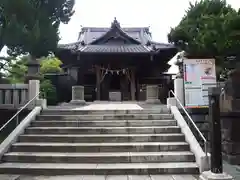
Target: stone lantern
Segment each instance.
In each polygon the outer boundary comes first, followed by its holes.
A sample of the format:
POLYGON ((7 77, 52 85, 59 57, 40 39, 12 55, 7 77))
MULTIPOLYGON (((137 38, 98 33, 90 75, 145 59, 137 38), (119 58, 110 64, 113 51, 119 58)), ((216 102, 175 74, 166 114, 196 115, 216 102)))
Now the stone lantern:
POLYGON ((39 74, 40 72, 40 65, 37 59, 32 58, 32 56, 29 56, 29 59, 27 65, 28 69, 27 73, 26 78, 27 81, 32 80, 39 80, 40 78, 39 74))

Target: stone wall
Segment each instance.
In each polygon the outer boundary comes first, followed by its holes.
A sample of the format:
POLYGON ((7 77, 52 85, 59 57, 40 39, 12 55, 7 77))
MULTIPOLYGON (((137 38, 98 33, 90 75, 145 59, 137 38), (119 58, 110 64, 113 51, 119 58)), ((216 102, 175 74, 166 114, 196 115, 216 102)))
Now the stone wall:
MULTIPOLYGON (((199 129, 203 134, 204 136, 207 140, 209 143, 210 137, 210 125, 208 117, 208 108, 188 108, 187 110, 189 114, 199 129)), ((184 112, 181 112, 184 117, 188 123, 189 126, 196 138, 199 142, 202 147, 204 147, 203 141, 202 140, 197 132, 190 122, 186 116, 184 112)), ((208 144, 208 151, 210 151, 210 147, 208 144)))
MULTIPOLYGON (((1 121, 0 122, 0 127, 1 127, 12 117, 14 116, 17 111, 18 110, 14 110, 10 109, 9 110, 5 109, 1 109, 0 112, 1 121)), ((1 133, 0 138, 0 142, 2 142, 2 140, 3 140, 15 129, 17 124, 16 123, 16 119, 9 123, 9 124, 1 133)), ((20 123, 21 121, 22 120, 27 116, 30 111, 31 110, 26 109, 24 110, 20 113, 18 119, 20 123)))
MULTIPOLYGON (((227 161, 228 163, 233 164, 239 164, 240 160, 240 138, 239 131, 240 123, 239 119, 240 115, 240 112, 237 112, 233 113, 221 113, 222 143, 222 149, 223 159, 227 161)), ((210 144, 209 146, 210 138, 210 123, 208 117, 208 108, 199 108, 197 109, 188 109, 189 114, 192 118, 195 123, 200 130, 208 141, 208 150, 210 153, 210 144)), ((201 138, 199 138, 197 133, 195 131, 194 133, 194 128, 189 125, 195 136, 200 143, 200 144, 203 148, 203 143, 201 142, 201 138)), ((182 111, 182 115, 186 118, 187 118, 183 112, 182 111)))

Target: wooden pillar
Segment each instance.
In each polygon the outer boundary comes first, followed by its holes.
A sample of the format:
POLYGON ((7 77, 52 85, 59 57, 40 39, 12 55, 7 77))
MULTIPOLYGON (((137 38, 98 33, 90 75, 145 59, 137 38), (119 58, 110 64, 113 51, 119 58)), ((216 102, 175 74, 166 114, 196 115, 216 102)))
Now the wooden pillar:
POLYGON ((136 100, 139 101, 140 99, 140 87, 139 80, 137 77, 136 82, 136 100))
POLYGON ((77 84, 81 86, 84 86, 84 78, 85 74, 83 73, 85 73, 83 68, 81 66, 78 70, 78 77, 77 81, 78 83, 77 84))
POLYGON ((101 71, 99 66, 96 66, 96 99, 99 100, 100 100, 101 96, 101 90, 100 92, 101 86, 101 71))
POLYGON ((131 100, 134 101, 136 100, 135 94, 136 90, 135 73, 133 69, 130 71, 130 75, 131 81, 130 79, 131 87, 131 100))

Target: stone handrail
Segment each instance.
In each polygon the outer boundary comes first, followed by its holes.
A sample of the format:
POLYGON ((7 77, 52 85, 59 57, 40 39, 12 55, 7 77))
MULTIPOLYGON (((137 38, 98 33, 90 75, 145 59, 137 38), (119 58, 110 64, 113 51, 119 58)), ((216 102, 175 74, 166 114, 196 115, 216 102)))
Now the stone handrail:
POLYGON ((29 85, 27 84, 0 84, 0 109, 14 109, 19 108, 25 104, 28 100, 29 95, 28 94, 29 85))

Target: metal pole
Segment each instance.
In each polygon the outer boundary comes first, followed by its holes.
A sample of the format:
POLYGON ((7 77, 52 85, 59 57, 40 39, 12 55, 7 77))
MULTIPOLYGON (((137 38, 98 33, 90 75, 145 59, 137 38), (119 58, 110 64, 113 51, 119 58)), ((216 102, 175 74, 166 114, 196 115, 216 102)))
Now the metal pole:
POLYGON ((216 174, 220 173, 219 174, 223 172, 222 155, 222 148, 221 131, 220 112, 220 107, 219 102, 221 90, 220 88, 215 87, 213 88, 209 88, 208 94, 209 96, 209 115, 211 127, 211 137, 210 141, 211 151, 211 172, 216 174))

